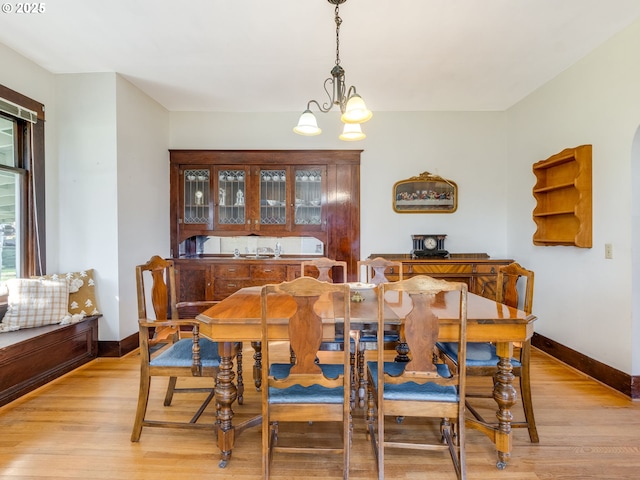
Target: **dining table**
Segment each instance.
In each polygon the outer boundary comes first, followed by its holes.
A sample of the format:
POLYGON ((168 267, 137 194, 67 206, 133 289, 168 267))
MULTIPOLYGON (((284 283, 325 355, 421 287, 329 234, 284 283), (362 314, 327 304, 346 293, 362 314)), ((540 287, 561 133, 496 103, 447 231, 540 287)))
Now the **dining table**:
MULTIPOLYGON (((233 422, 233 405, 238 396, 233 365, 236 354, 237 342, 250 342, 259 351, 262 332, 261 319, 261 287, 247 287, 239 290, 198 315, 200 334, 217 342, 219 346, 220 366, 215 388, 215 395, 218 411, 217 426, 217 443, 221 454, 219 467, 224 468, 231 458, 236 436, 246 429, 259 425, 262 419, 258 416, 237 424, 233 422)), ((467 306, 467 342, 493 342, 499 359, 495 376, 493 397, 497 404, 496 421, 484 422, 474 418, 467 418, 466 426, 481 431, 494 443, 497 454, 496 468, 505 469, 511 455, 512 445, 511 408, 517 403, 517 393, 513 385, 514 378, 511 361, 514 342, 524 342, 532 337, 536 316, 473 293, 468 293, 467 306)), ((351 329, 356 330, 376 328, 378 314, 377 287, 361 290, 359 300, 350 302, 351 329)), ((459 332, 454 320, 458 318, 459 296, 458 292, 445 292, 432 307, 439 319, 439 341, 456 341, 459 332)), ((399 325, 411 303, 397 297, 385 298, 385 323, 399 325)), ((268 299, 268 308, 272 318, 287 318, 292 303, 284 296, 275 296, 268 299)), ((328 337, 335 331, 335 325, 340 322, 339 314, 332 313, 341 311, 339 305, 325 302, 328 311, 319 313, 326 321, 328 337)), ((281 338, 287 339, 286 322, 276 322, 271 328, 282 329, 281 338)), ((255 387, 260 389, 259 360, 254 368, 255 387)))

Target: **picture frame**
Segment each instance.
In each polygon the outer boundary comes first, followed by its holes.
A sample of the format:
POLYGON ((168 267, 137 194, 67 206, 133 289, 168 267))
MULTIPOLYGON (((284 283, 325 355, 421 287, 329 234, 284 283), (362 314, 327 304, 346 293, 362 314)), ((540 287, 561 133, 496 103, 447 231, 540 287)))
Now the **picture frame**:
POLYGON ((420 175, 396 182, 393 187, 393 208, 396 213, 452 213, 457 210, 458 200, 458 191, 456 183, 452 181, 428 172, 423 172, 420 175))

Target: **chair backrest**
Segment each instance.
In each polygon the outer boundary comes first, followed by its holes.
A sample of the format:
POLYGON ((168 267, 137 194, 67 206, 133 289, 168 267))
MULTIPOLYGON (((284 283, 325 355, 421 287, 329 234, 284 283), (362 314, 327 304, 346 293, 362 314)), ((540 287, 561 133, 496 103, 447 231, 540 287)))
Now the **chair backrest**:
POLYGON ((166 260, 156 255, 145 264, 136 266, 136 278, 139 326, 140 326, 140 349, 142 360, 148 362, 151 356, 149 347, 163 342, 173 343, 178 340, 180 335, 180 329, 177 325, 154 323, 169 320, 179 320, 179 315, 176 303, 176 293, 174 264, 172 260, 166 260), (151 310, 146 309, 148 300, 151 304, 151 310))
POLYGON ((412 381, 419 384, 436 383, 443 385, 457 385, 461 396, 464 397, 465 385, 465 374, 460 375, 456 372, 465 372, 466 350, 467 297, 468 286, 463 283, 451 282, 420 275, 402 281, 381 284, 379 288, 378 305, 378 332, 384 332, 385 320, 385 305, 395 310, 401 318, 401 340, 407 343, 411 357, 402 374, 394 377, 383 372, 384 352, 380 348, 378 354, 380 382, 389 383, 401 383, 412 381), (459 357, 460 361, 458 370, 448 377, 441 377, 438 373, 438 369, 434 354, 442 320, 434 310, 445 306, 446 301, 447 311, 457 312, 457 319, 446 319, 454 323, 450 331, 457 332, 459 357), (385 303, 386 294, 393 291, 402 293, 402 313, 394 305, 385 303))
POLYGON ((386 276, 386 272, 389 268, 393 269, 397 272, 399 281, 403 281, 403 275, 402 262, 398 261, 391 261, 381 257, 377 257, 370 260, 357 261, 358 279, 359 282, 376 284, 384 283, 389 281, 386 276))
POLYGON ((534 288, 534 272, 526 269, 515 262, 498 268, 497 282, 496 301, 515 308, 519 308, 526 312, 527 314, 531 314, 534 288), (524 292, 524 301, 521 307, 519 305, 518 281, 521 277, 525 279, 524 292))
POLYGON ((346 261, 340 261, 334 260, 324 257, 318 259, 302 261, 301 264, 301 276, 313 276, 321 281, 334 283, 347 281, 347 266, 346 261), (315 269, 310 267, 314 267, 317 272, 317 276, 311 271, 315 269), (338 274, 335 270, 339 270, 338 274), (343 278, 336 278, 340 276, 343 278))
POLYGON ((138 313, 139 319, 145 319, 150 318, 147 309, 147 300, 151 300, 151 306, 156 320, 178 319, 179 318, 176 306, 176 293, 174 264, 172 260, 166 260, 156 255, 151 258, 146 264, 136 266, 136 273, 137 294, 138 306, 138 313), (145 277, 150 277, 151 281, 150 290, 145 284, 145 277))
MULTIPOLYGON (((305 385, 318 384, 327 387, 343 386, 349 376, 340 375, 335 378, 326 378, 316 360, 325 333, 324 324, 329 323, 333 325, 336 321, 344 322, 345 331, 350 331, 350 315, 349 288, 347 284, 333 284, 308 277, 301 277, 290 282, 263 286, 261 293, 261 307, 263 351, 263 392, 268 389, 264 385, 283 388, 296 384, 305 385), (274 340, 283 341, 283 335, 287 336, 292 350, 295 354, 295 362, 287 377, 275 379, 269 372, 269 342, 274 340)), ((349 365, 349 349, 344 349, 343 365, 349 365)), ((345 400, 349 403, 349 388, 345 388, 345 400)))

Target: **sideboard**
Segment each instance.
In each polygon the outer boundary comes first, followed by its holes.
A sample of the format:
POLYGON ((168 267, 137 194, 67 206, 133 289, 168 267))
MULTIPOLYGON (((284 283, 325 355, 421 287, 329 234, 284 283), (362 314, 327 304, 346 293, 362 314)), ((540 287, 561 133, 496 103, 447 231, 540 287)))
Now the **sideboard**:
POLYGON ((203 255, 184 258, 173 259, 176 267, 176 285, 179 302, 181 303, 181 314, 198 315, 202 310, 202 302, 218 302, 240 289, 245 287, 290 281, 300 276, 300 264, 307 257, 289 257, 258 259, 247 257, 236 259, 230 256, 209 256, 203 255), (193 302, 198 302, 198 309, 194 310, 190 307, 193 302))
MULTIPOLYGON (((451 281, 463 282, 467 284, 470 292, 489 298, 494 299, 496 292, 496 280, 499 267, 514 262, 510 259, 492 259, 485 253, 455 254, 451 253, 448 258, 414 258, 409 254, 373 254, 368 258, 382 257, 389 260, 402 262, 403 275, 404 279, 417 275, 426 275, 451 281)), ((384 274, 391 281, 398 281, 398 272, 390 267, 384 274)))

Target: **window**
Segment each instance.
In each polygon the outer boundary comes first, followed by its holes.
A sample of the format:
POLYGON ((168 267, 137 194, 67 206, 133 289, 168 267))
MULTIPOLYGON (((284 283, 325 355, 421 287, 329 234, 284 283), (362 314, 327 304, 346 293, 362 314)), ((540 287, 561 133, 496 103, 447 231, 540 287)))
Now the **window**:
POLYGON ((44 117, 42 105, 0 85, 0 282, 13 278, 42 274, 45 270, 44 257, 44 117))
POLYGON ((19 167, 20 161, 18 154, 16 133, 19 129, 17 120, 0 115, 0 281, 5 281, 11 278, 20 277, 23 272, 21 271, 22 263, 16 260, 21 256, 21 245, 22 229, 15 227, 22 225, 20 208, 24 194, 24 182, 25 170, 19 167))

